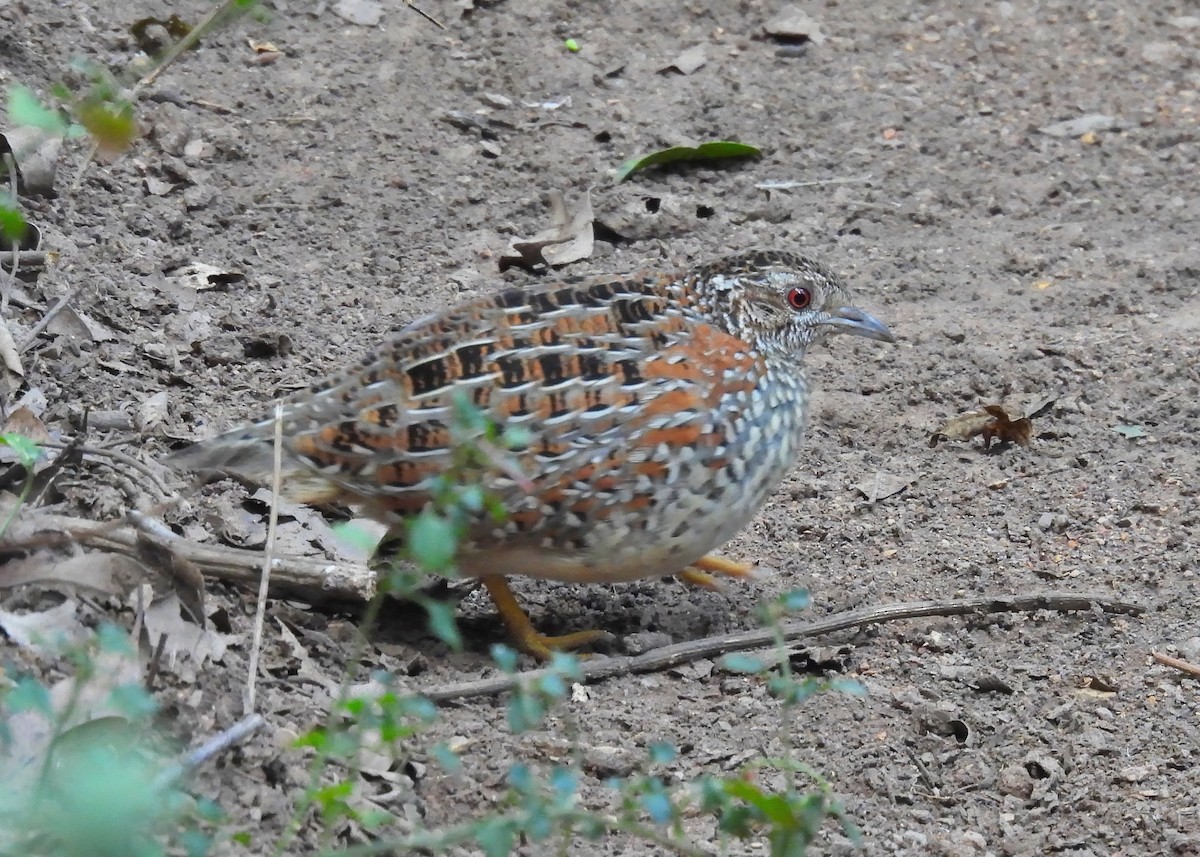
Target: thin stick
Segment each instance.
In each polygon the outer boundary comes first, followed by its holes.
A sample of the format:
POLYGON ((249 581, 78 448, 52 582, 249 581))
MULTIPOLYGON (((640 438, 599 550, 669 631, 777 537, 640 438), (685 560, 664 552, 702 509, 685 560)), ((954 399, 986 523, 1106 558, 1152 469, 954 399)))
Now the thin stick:
POLYGON ((787 181, 765 182, 754 185, 756 189, 769 190, 787 190, 807 187, 822 186, 834 184, 859 183, 868 181, 873 177, 869 174, 861 177, 843 177, 824 180, 804 181, 787 181))
POLYGON ((272 501, 269 515, 268 528, 257 600, 252 644, 249 659, 245 707, 246 714, 254 711, 257 670, 263 635, 263 629, 275 543, 281 487, 283 406, 277 403, 275 410, 274 429, 274 453, 272 483, 272 501))
POLYGON ((1198 665, 1157 652, 1153 652, 1152 657, 1156 662, 1176 669, 1192 677, 1200 679, 1200 665, 1198 665))
MULTIPOLYGON (((1037 595, 985 596, 952 601, 903 603, 846 612, 807 623, 788 623, 783 626, 784 641, 794 641, 854 628, 914 618, 1039 611, 1044 610, 1060 612, 1099 609, 1105 612, 1138 615, 1148 609, 1141 605, 1120 600, 1104 594, 1065 592, 1050 592, 1037 595)), ((711 637, 658 648, 637 656, 595 658, 580 662, 582 681, 586 683, 620 675, 653 672, 724 654, 771 646, 776 643, 775 629, 768 628, 711 637)), ((420 692, 434 704, 507 692, 527 681, 536 681, 551 671, 540 669, 512 675, 503 675, 478 681, 438 686, 420 692)))
POLYGON ((228 729, 211 738, 187 754, 179 764, 173 766, 159 775, 155 782, 156 790, 166 789, 174 785, 197 769, 210 759, 240 742, 265 724, 263 717, 256 713, 248 715, 228 729))
POLYGON ((420 8, 416 6, 414 0, 404 0, 407 6, 431 23, 438 27, 440 29, 445 30, 446 28, 441 22, 420 8))
POLYGON ((56 303, 39 321, 31 330, 25 341, 18 347, 18 353, 23 354, 34 344, 39 336, 54 318, 58 314, 72 301, 77 298, 87 284, 85 281, 61 297, 56 303))
POLYGON ((148 466, 129 455, 119 451, 83 444, 78 444, 72 441, 41 441, 38 445, 52 449, 64 449, 73 448, 85 456, 91 456, 108 459, 133 469, 147 478, 162 499, 171 498, 176 495, 148 466))

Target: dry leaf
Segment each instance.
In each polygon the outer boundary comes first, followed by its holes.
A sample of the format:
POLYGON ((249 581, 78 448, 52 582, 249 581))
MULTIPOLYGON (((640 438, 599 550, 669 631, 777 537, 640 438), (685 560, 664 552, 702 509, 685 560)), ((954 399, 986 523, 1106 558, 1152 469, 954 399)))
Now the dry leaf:
POLYGON ((51 652, 60 651, 64 645, 81 642, 90 634, 77 617, 77 602, 69 599, 58 606, 46 611, 16 614, 0 609, 0 627, 11 641, 19 646, 39 652, 51 652))
POLYGON ((157 393, 145 400, 139 407, 136 422, 139 430, 145 432, 162 423, 167 419, 169 404, 169 393, 165 390, 157 393))
POLYGON ((594 243, 593 214, 589 192, 585 192, 574 206, 568 207, 562 192, 556 190, 549 193, 552 226, 525 240, 513 240, 498 262, 501 271, 515 265, 530 268, 543 264, 554 268, 590 257, 594 243))
POLYGON ((205 581, 200 568, 192 561, 178 554, 167 541, 139 531, 135 549, 139 559, 149 567, 163 572, 193 622, 203 629, 207 625, 204 607, 205 581))
POLYGON ((183 286, 198 291, 224 286, 243 281, 246 276, 241 272, 227 270, 203 263, 193 263, 165 272, 167 278, 174 285, 183 286))
POLYGON ((707 60, 706 54, 707 46, 702 43, 685 50, 668 64, 658 70, 663 74, 672 71, 676 71, 683 75, 690 75, 704 65, 707 60))
POLYGON ((825 37, 820 28, 820 23, 796 6, 786 6, 773 18, 764 25, 764 31, 773 38, 782 42, 795 44, 810 41, 814 44, 819 45, 824 43, 825 37))
POLYGON ((184 618, 182 603, 177 593, 172 592, 151 604, 145 611, 145 630, 152 649, 158 647, 160 639, 165 638, 164 653, 170 658, 188 657, 200 666, 209 660, 219 661, 223 658, 227 645, 225 636, 210 629, 203 629, 184 618))
POLYGON ((1029 417, 1011 418, 1001 405, 987 405, 980 411, 963 414, 953 418, 930 436, 929 447, 934 447, 942 440, 965 442, 977 436, 983 436, 985 450, 989 447, 993 439, 1006 443, 1015 443, 1022 446, 1028 446, 1032 438, 1032 422, 1029 417))
POLYGON ((6 325, 0 322, 0 359, 11 372, 24 378, 24 372, 17 347, 11 333, 6 325))
POLYGON ((374 0, 338 0, 333 7, 333 11, 337 16, 350 23, 361 26, 372 27, 379 25, 383 16, 383 6, 374 0))
POLYGON ((27 407, 23 405, 10 412, 0 431, 5 434, 18 434, 37 444, 41 444, 52 440, 51 434, 46 428, 43 422, 27 407))
POLYGON ((915 481, 913 476, 903 476, 878 470, 873 476, 855 485, 856 490, 863 494, 870 503, 874 503, 891 496, 898 494, 915 481))
POLYGON ((65 558, 46 553, 37 553, 30 556, 12 560, 0 566, 0 589, 29 584, 40 584, 55 591, 77 587, 88 591, 111 596, 124 596, 145 576, 142 567, 135 561, 122 555, 105 553, 85 553, 65 558))

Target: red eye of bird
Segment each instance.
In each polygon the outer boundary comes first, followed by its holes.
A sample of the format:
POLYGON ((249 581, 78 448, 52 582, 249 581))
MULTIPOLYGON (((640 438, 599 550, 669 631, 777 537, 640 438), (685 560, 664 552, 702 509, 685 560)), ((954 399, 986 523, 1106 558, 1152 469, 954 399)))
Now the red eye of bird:
POLYGON ((787 301, 791 308, 798 310, 802 310, 808 308, 812 301, 812 292, 806 288, 794 287, 787 293, 787 301))

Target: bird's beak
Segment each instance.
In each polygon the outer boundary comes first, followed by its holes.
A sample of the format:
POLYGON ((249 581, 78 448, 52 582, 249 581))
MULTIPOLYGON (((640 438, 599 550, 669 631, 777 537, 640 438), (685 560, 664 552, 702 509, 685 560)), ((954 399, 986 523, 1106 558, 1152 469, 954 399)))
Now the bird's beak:
POLYGON ((834 328, 833 332, 851 334, 889 343, 897 341, 895 336, 885 324, 868 313, 853 306, 843 306, 832 311, 826 323, 834 328))

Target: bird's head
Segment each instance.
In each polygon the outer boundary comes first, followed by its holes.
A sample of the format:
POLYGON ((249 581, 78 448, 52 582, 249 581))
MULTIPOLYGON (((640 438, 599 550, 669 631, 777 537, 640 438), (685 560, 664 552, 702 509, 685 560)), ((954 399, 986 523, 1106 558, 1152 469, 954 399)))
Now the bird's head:
POLYGON ((810 345, 834 334, 850 334, 886 342, 895 342, 895 337, 885 324, 852 304, 845 286, 838 276, 820 263, 795 253, 764 250, 727 258, 708 266, 702 276, 714 300, 714 309, 729 325, 729 333, 757 345, 763 353, 784 357, 802 355, 810 345))

